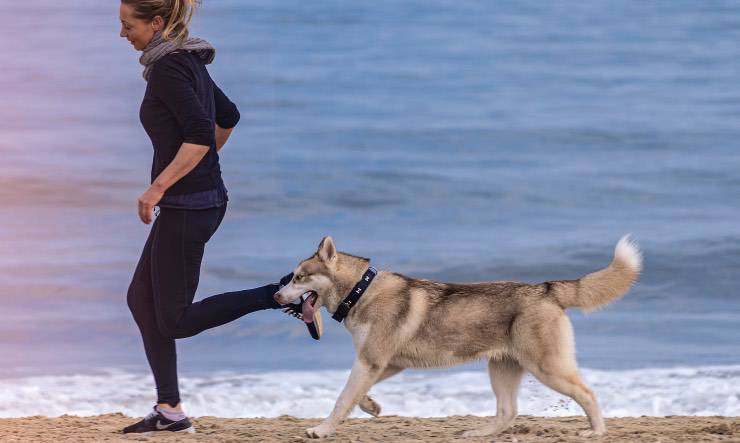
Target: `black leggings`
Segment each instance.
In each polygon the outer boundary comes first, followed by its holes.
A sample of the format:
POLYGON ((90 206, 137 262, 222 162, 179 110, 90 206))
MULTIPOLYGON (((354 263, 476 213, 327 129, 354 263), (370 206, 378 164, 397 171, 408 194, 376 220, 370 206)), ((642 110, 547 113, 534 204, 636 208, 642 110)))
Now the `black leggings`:
POLYGON ((193 336, 207 329, 227 323, 249 313, 259 310, 281 307, 272 297, 279 287, 275 284, 247 290, 218 294, 193 303, 194 296, 199 282, 200 267, 206 243, 218 228, 227 210, 225 206, 202 210, 194 210, 162 208, 151 229, 128 291, 127 302, 142 335, 146 355, 153 373, 157 389, 158 403, 167 403, 175 407, 180 401, 178 383, 175 339, 193 336))

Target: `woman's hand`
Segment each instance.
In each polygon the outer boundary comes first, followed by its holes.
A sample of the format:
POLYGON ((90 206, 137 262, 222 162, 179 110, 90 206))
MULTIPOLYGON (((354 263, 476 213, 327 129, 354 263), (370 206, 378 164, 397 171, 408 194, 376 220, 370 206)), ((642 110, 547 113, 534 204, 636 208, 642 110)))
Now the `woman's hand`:
POLYGON ((159 175, 153 182, 149 189, 139 197, 138 204, 139 216, 143 223, 147 224, 151 223, 153 216, 153 209, 159 202, 162 198, 166 190, 196 167, 196 166, 208 152, 210 146, 187 143, 183 143, 172 161, 159 175))
POLYGON ((138 199, 138 208, 139 216, 143 223, 150 224, 153 218, 153 210, 156 205, 161 199, 165 191, 155 185, 151 185, 138 199))

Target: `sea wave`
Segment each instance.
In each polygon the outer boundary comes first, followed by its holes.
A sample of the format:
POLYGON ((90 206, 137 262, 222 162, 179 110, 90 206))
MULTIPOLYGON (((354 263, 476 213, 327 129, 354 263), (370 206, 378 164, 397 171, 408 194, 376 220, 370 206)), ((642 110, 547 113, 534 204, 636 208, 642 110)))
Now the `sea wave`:
MULTIPOLYGON (((611 417, 634 416, 665 416, 669 415, 740 416, 740 365, 627 370, 623 371, 583 370, 583 376, 597 394, 604 414, 611 417)), ((181 378, 181 389, 187 413, 194 416, 245 417, 273 417, 285 415, 307 418, 328 416, 348 376, 349 371, 329 370, 311 371, 281 371, 244 373, 224 372, 211 375, 181 378)), ((109 370, 105 374, 87 375, 44 376, 0 380, 0 417, 80 415, 85 416, 117 412, 133 416, 142 416, 154 402, 151 376, 109 370)), ((372 389, 371 394, 383 406, 383 414, 425 417, 460 415, 495 415, 495 400, 485 371, 473 372, 410 371, 385 381, 372 389)), ((543 416, 559 416, 582 415, 582 410, 573 400, 556 393, 528 375, 524 378, 519 394, 519 414, 543 416)), ((356 408, 352 416, 362 417, 363 413, 356 408)))

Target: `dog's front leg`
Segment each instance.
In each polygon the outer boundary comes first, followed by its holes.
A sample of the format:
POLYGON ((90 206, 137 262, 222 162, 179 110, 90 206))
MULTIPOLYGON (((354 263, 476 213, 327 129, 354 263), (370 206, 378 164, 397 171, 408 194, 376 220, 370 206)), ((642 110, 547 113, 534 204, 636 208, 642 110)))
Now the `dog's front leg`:
POLYGON ((357 358, 354 363, 348 380, 342 392, 339 397, 331 414, 320 425, 306 430, 307 435, 312 438, 321 438, 333 435, 337 425, 343 421, 357 404, 369 390, 384 369, 383 365, 370 364, 357 358))

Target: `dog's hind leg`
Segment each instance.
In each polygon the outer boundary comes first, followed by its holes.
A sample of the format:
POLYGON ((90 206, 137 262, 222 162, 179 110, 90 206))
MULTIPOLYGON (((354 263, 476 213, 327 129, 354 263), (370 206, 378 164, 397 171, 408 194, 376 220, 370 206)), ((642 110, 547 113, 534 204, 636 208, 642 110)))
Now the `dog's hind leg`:
POLYGON ((563 365, 564 362, 547 363, 538 367, 528 368, 533 375, 544 384, 556 391, 573 399, 583 408, 589 419, 592 429, 588 431, 584 431, 578 434, 585 437, 603 435, 606 431, 605 425, 601 413, 596 397, 592 390, 582 380, 575 366, 563 365))
POLYGON ((515 361, 509 358, 501 360, 493 359, 489 360, 488 368, 491 384, 497 400, 497 412, 496 416, 491 424, 478 429, 468 431, 463 434, 464 437, 477 437, 497 434, 507 429, 511 424, 517 415, 517 395, 523 372, 523 368, 515 361))
MULTIPOLYGON (((381 410, 381 406, 373 399, 369 395, 365 395, 360 401, 358 405, 362 411, 375 417, 379 416, 381 410)), ((376 384, 401 372, 405 368, 401 368, 393 366, 388 366, 380 376, 375 383, 376 384)))
POLYGON ((343 421, 357 404, 367 393, 370 388, 377 380, 386 367, 375 364, 369 364, 358 357, 353 366, 349 378, 331 413, 320 425, 306 430, 307 436, 311 438, 321 438, 333 435, 337 425, 343 421))
POLYGON ((520 361, 526 370, 530 372, 542 383, 556 391, 573 399, 582 407, 589 419, 592 430, 581 432, 580 436, 597 436, 605 433, 606 429, 596 396, 590 388, 582 380, 579 374, 575 358, 572 328, 569 320, 564 313, 548 321, 542 323, 548 326, 536 328, 528 332, 522 331, 522 335, 527 335, 531 346, 524 352, 520 361))

